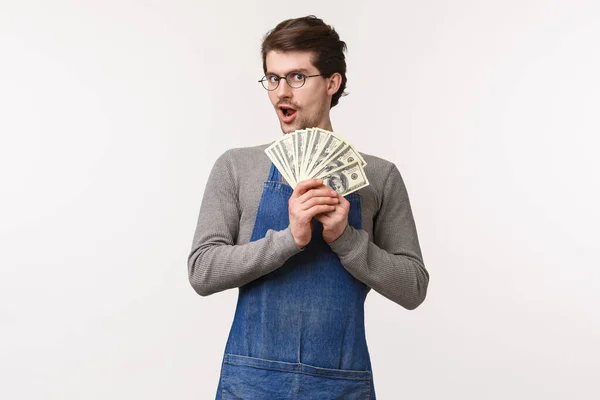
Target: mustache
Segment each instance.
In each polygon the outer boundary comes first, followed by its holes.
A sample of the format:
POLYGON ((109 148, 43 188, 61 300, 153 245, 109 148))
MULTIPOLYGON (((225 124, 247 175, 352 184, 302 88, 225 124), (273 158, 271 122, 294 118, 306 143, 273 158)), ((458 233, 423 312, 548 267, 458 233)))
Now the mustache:
POLYGON ((276 104, 276 108, 283 107, 287 107, 292 108, 297 110, 301 109, 298 106, 290 103, 288 103, 281 102, 276 104))

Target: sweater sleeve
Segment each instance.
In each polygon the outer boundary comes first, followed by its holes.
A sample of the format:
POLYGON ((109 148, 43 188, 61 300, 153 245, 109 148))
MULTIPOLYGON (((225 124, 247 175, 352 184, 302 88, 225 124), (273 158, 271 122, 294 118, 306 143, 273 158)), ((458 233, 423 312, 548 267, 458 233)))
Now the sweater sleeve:
POLYGON ((337 253, 343 265, 353 276, 389 299, 409 310, 417 308, 425 300, 429 279, 429 275, 424 265, 407 191, 400 173, 393 163, 391 169, 385 181, 379 210, 374 218, 373 237, 374 242, 370 242, 368 233, 362 229, 356 229, 349 224, 340 237, 330 244, 333 251, 337 253))
POLYGON ((188 259, 188 272, 190 284, 199 295, 204 296, 246 284, 280 267, 288 258, 301 251, 294 240, 289 227, 281 231, 268 230, 264 238, 242 245, 235 244, 239 228, 241 214, 239 204, 238 192, 231 161, 231 152, 229 149, 217 159, 210 173, 201 204, 191 250, 188 259))

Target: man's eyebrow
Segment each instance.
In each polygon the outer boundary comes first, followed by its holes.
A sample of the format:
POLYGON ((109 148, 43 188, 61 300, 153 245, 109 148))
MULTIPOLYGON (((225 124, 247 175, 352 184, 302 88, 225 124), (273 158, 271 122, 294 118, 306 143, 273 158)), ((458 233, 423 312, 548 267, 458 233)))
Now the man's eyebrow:
MULTIPOLYGON (((292 72, 299 72, 307 74, 309 74, 309 73, 308 69, 302 68, 295 68, 297 69, 292 69, 283 75, 281 76, 284 76, 292 72)), ((266 75, 279 75, 273 72, 267 70, 266 75)))

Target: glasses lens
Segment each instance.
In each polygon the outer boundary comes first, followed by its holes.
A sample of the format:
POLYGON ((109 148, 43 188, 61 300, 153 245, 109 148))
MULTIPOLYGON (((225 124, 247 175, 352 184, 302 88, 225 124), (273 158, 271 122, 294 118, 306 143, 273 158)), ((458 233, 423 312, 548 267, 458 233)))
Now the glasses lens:
POLYGON ((299 88, 303 86, 305 81, 305 77, 303 74, 299 73, 292 73, 287 75, 286 80, 290 87, 295 88, 299 88))
POLYGON ((275 76, 266 76, 260 81, 263 87, 267 90, 275 90, 277 87, 279 83, 275 76))

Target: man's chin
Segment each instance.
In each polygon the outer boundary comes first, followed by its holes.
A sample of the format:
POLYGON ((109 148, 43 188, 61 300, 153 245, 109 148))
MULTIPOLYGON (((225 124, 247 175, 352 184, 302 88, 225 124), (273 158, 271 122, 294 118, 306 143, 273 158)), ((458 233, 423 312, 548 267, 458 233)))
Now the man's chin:
POLYGON ((297 130, 296 125, 294 124, 286 124, 282 122, 280 124, 282 132, 285 134, 291 133, 297 130))
POLYGON ((306 129, 307 129, 306 124, 304 124, 300 121, 296 122, 295 120, 293 124, 287 124, 280 121, 280 126, 283 133, 286 134, 291 133, 297 130, 306 129))

